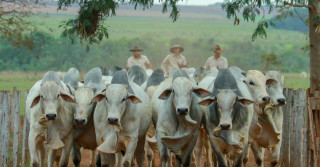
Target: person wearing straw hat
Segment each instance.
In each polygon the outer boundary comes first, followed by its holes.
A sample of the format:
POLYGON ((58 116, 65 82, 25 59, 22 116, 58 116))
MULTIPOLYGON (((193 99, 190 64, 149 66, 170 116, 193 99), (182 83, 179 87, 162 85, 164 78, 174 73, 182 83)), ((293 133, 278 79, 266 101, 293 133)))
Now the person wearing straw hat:
POLYGON ((223 49, 219 46, 221 45, 216 45, 210 50, 213 50, 214 54, 214 56, 208 58, 204 66, 204 68, 208 71, 209 71, 214 67, 218 69, 227 69, 228 67, 228 62, 226 58, 221 55, 221 54, 223 51, 223 49))
POLYGON ((170 52, 173 53, 166 56, 166 57, 161 64, 161 67, 165 74, 168 74, 169 70, 174 69, 172 68, 182 69, 180 68, 185 68, 187 67, 187 63, 185 57, 180 53, 184 51, 184 48, 182 46, 178 45, 174 45, 174 46, 170 48, 170 52))
POLYGON ((145 55, 141 55, 141 52, 144 50, 138 47, 139 46, 134 46, 134 48, 129 50, 130 51, 134 54, 130 57, 129 58, 127 62, 127 70, 131 68, 133 65, 137 65, 145 69, 146 69, 146 65, 149 69, 152 69, 152 65, 149 60, 145 55))

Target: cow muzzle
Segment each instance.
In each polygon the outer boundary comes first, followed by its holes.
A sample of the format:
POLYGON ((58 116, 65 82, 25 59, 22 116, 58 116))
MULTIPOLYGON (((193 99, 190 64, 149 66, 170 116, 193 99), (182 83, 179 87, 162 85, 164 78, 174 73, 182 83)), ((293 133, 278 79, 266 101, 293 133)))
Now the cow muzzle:
POLYGON ((188 113, 188 108, 178 108, 177 111, 178 114, 181 115, 187 115, 188 113))
POLYGON ((269 98, 271 97, 266 96, 262 98, 262 102, 265 104, 269 103, 271 99, 269 98))
POLYGON ((284 98, 281 98, 277 99, 278 104, 281 105, 285 105, 286 103, 286 99, 284 98))
POLYGON ((75 119, 75 123, 80 126, 82 126, 86 124, 86 120, 84 119, 75 119))
POLYGON ((46 114, 46 119, 49 120, 55 120, 56 118, 56 114, 52 113, 48 114, 46 114))
POLYGON ((222 130, 230 130, 231 129, 231 125, 229 124, 220 124, 221 131, 222 130))
POLYGON ((111 117, 107 119, 109 124, 114 125, 118 125, 118 118, 111 117))

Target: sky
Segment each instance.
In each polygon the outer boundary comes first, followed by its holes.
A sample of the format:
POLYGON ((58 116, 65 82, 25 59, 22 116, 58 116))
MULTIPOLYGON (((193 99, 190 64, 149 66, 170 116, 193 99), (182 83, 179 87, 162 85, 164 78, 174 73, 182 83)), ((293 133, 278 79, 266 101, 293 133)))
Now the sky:
MULTIPOLYGON (((203 6, 201 5, 207 6, 205 5, 213 4, 219 2, 223 2, 223 0, 183 0, 183 1, 178 3, 178 4, 183 5, 199 5, 203 6)), ((159 1, 158 0, 154 0, 154 1, 155 4, 159 4, 159 1)))

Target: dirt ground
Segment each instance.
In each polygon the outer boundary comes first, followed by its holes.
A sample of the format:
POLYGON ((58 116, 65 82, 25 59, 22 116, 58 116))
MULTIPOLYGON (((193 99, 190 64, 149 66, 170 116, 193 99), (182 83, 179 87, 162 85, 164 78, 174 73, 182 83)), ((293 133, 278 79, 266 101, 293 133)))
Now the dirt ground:
MULTIPOLYGON (((89 150, 83 150, 82 154, 82 158, 80 166, 83 167, 88 167, 90 165, 90 161, 91 153, 89 150)), ((270 165, 270 157, 271 155, 269 151, 267 149, 265 152, 265 158, 264 165, 265 167, 269 167, 270 165)), ((248 165, 248 167, 256 167, 255 161, 253 155, 252 151, 250 154, 248 165)), ((160 166, 160 160, 158 156, 156 156, 156 165, 157 167, 160 166)), ((70 159, 68 167, 73 167, 72 159, 70 159)), ((145 159, 144 163, 144 167, 147 167, 147 160, 145 159)), ((203 163, 205 159, 203 156, 202 159, 201 167, 204 165, 203 163)))

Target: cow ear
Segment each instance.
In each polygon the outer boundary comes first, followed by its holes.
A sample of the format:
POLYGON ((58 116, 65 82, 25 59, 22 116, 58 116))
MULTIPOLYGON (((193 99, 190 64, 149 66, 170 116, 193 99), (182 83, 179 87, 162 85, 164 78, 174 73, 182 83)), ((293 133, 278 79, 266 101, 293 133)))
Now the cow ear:
POLYGON ((172 93, 172 89, 166 89, 168 90, 163 91, 159 97, 158 98, 162 100, 167 100, 171 94, 172 93))
POLYGON ((245 98, 239 98, 237 101, 242 105, 244 106, 249 105, 253 103, 254 102, 250 100, 245 98))
POLYGON ((194 92, 197 97, 202 98, 203 98, 208 96, 212 93, 204 89, 200 88, 196 88, 194 89, 193 90, 193 94, 194 92))
POLYGON ((134 95, 129 95, 127 98, 129 101, 135 104, 143 102, 139 99, 139 98, 134 95))
POLYGON ((273 85, 278 83, 278 81, 274 79, 269 79, 266 81, 266 85, 273 85))
POLYGON ((101 101, 106 98, 106 95, 99 93, 101 94, 98 94, 94 97, 93 98, 91 101, 93 102, 97 102, 96 103, 101 101))
POLYGON ((210 98, 203 100, 197 103, 200 105, 206 106, 210 106, 216 102, 216 99, 214 98, 210 98))
POLYGON ((248 72, 241 72, 242 75, 246 77, 247 73, 248 72))
POLYGON ((60 94, 61 98, 66 101, 69 102, 75 103, 75 100, 73 98, 66 94, 60 94))
POLYGON ((32 108, 39 103, 40 99, 40 95, 34 98, 30 107, 31 108, 32 108))

